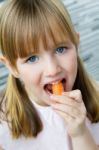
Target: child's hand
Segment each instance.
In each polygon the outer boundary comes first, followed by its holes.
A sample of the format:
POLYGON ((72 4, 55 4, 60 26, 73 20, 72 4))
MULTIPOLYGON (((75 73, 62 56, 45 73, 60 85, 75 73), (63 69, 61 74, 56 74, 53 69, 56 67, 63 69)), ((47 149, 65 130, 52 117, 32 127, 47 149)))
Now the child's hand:
POLYGON ((76 90, 68 92, 63 92, 63 94, 61 95, 54 95, 54 93, 51 97, 52 100, 51 103, 52 108, 61 116, 63 117, 66 123, 68 130, 70 136, 73 137, 78 136, 84 133, 86 127, 85 125, 86 113, 86 109, 82 99, 82 96, 80 90, 76 90))

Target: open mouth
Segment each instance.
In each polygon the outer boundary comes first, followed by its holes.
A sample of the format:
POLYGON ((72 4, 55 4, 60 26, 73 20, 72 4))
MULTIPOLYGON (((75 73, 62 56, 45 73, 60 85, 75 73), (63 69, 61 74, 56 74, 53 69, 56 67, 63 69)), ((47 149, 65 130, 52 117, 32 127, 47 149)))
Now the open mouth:
MULTIPOLYGON (((44 89, 48 94, 53 94, 52 89, 52 84, 45 84, 44 89)), ((65 78, 60 81, 62 82, 64 89, 65 92, 66 90, 66 79, 65 78)))

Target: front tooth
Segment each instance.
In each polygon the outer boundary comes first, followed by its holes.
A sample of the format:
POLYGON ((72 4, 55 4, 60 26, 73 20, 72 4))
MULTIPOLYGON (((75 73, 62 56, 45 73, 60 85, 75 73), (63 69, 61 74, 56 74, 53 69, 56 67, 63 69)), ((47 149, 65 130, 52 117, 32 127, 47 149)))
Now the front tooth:
POLYGON ((52 85, 57 84, 61 81, 56 81, 58 82, 53 82, 52 85))

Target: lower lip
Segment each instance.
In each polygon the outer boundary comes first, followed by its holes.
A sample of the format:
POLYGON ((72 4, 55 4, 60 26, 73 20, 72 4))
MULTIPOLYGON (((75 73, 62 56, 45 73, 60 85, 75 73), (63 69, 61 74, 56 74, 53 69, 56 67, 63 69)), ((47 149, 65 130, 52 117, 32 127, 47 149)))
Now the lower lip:
POLYGON ((48 91, 45 91, 49 97, 50 96, 52 95, 53 94, 48 91))

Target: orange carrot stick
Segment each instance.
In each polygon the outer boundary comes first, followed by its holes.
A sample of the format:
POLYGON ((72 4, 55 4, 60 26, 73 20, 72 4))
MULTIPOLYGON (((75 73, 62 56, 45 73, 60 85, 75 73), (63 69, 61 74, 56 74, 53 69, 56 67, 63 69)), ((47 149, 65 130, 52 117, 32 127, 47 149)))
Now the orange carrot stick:
POLYGON ((64 88, 62 82, 58 82, 60 83, 54 84, 53 83, 52 88, 53 94, 60 95, 61 95, 64 90, 64 88))

